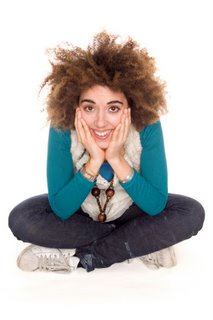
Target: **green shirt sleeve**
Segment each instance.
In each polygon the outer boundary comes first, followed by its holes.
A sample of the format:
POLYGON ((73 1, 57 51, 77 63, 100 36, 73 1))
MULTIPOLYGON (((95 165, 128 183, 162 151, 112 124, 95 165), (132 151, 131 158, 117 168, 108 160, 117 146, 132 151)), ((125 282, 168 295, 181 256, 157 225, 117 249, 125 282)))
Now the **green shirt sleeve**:
POLYGON ((139 173, 135 171, 132 179, 128 182, 123 184, 121 183, 122 186, 133 200, 137 206, 138 206, 145 212, 150 215, 155 215, 161 212, 165 207, 167 201, 168 195, 167 170, 167 166, 165 152, 163 135, 160 121, 146 127, 140 132, 140 136, 142 147, 143 147, 141 156, 140 167, 140 171, 139 173))
POLYGON ((79 171, 75 176, 74 173, 73 163, 70 151, 71 144, 70 131, 66 131, 58 130, 52 127, 51 127, 49 131, 48 147, 47 166, 47 173, 48 195, 50 205, 52 209, 60 218, 65 219, 69 218, 73 214, 79 209, 82 203, 85 199, 91 190, 94 184, 83 177, 79 171))

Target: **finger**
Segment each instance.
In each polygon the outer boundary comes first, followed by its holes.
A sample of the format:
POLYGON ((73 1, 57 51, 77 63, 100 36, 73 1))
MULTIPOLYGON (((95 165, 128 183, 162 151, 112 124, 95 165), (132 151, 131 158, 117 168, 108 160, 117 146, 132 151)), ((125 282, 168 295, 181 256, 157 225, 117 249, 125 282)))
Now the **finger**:
POLYGON ((79 140, 81 141, 81 133, 80 132, 81 130, 79 126, 79 116, 78 111, 76 111, 75 122, 75 127, 77 135, 79 140))
POLYGON ((79 139, 80 140, 79 132, 78 125, 78 107, 76 110, 74 123, 76 132, 79 139))
POLYGON ((118 142, 119 137, 119 133, 122 125, 121 120, 120 121, 118 125, 117 125, 113 131, 112 135, 111 142, 118 142))
POLYGON ((79 109, 77 113, 76 124, 76 130, 79 137, 79 140, 82 141, 80 142, 84 144, 85 142, 85 138, 86 138, 84 129, 82 123, 82 119, 80 110, 79 109))
POLYGON ((87 125, 84 119, 82 117, 81 120, 81 124, 84 130, 85 136, 87 139, 92 139, 92 136, 88 126, 87 125))
POLYGON ((125 123, 126 119, 127 111, 125 108, 121 117, 120 122, 114 130, 112 136, 111 143, 110 143, 112 146, 112 142, 114 144, 120 145, 123 144, 124 136, 125 127, 125 123))
POLYGON ((74 124, 76 130, 77 124, 77 118, 78 108, 77 107, 75 111, 75 115, 74 124))
POLYGON ((130 108, 128 108, 127 111, 125 122, 124 130, 124 134, 123 136, 124 142, 125 142, 129 133, 131 122, 130 108))
POLYGON ((123 143, 124 132, 125 126, 124 128, 125 124, 126 112, 125 110, 127 109, 124 109, 124 111, 121 117, 120 123, 119 124, 114 131, 113 137, 112 138, 113 142, 114 142, 118 145, 124 144, 123 143))
POLYGON ((125 130, 127 118, 127 109, 124 109, 124 110, 121 120, 121 127, 119 132, 119 136, 118 138, 120 143, 123 143, 124 140, 125 130))
POLYGON ((127 114, 129 125, 131 124, 131 108, 128 108, 127 110, 127 114))

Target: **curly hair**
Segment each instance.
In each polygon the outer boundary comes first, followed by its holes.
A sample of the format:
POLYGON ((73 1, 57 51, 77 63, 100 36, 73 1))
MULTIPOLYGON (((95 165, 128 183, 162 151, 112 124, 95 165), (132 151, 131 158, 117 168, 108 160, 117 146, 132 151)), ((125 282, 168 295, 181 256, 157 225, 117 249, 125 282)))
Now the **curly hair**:
POLYGON ((127 41, 118 43, 118 36, 103 31, 94 36, 92 44, 87 46, 86 50, 79 48, 67 43, 66 47, 58 46, 50 51, 52 59, 50 61, 52 67, 52 71, 44 80, 41 86, 41 89, 47 85, 51 88, 46 101, 46 107, 48 119, 54 127, 65 130, 70 129, 74 129, 74 124, 75 110, 78 104, 79 98, 82 91, 96 85, 101 85, 109 87, 113 91, 120 91, 124 93, 127 99, 131 111, 132 123, 139 132, 145 126, 159 120, 160 115, 166 112, 165 85, 156 75, 156 68, 154 59, 148 55, 147 50, 139 47, 138 43, 129 37, 127 41))

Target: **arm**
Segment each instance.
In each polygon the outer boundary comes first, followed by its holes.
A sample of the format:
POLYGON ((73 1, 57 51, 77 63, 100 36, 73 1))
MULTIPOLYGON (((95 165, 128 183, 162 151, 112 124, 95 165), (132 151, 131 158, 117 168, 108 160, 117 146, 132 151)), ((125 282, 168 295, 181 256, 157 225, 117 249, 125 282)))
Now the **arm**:
POLYGON ((149 215, 155 215, 161 212, 164 208, 166 204, 168 195, 167 186, 167 167, 164 146, 163 135, 161 126, 160 121, 144 128, 141 132, 140 135, 142 146, 143 148, 141 158, 141 172, 139 173, 135 171, 133 178, 129 182, 125 183, 121 183, 122 186, 133 200, 136 204, 138 206, 149 215))
POLYGON ((51 128, 50 127, 48 145, 47 168, 48 197, 52 209, 60 218, 65 219, 69 218, 71 215, 77 211, 88 194, 91 190, 93 183, 84 178, 80 172, 74 175, 73 164, 70 151, 71 141, 70 135, 70 131, 64 131, 51 128))

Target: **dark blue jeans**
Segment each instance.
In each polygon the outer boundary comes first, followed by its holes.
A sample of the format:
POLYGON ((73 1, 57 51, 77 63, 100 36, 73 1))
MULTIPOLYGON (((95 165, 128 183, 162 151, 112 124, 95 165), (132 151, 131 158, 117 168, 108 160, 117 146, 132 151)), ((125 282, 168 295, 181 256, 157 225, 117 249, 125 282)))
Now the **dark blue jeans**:
POLYGON ((204 210, 201 204, 193 199, 182 195, 169 194, 167 205, 163 212, 155 216, 149 216, 134 204, 119 218, 113 221, 102 224, 93 220, 85 213, 80 209, 68 219, 64 221, 55 215, 50 207, 47 195, 44 194, 25 200, 14 208, 9 215, 9 226, 15 237, 20 240, 42 246, 54 248, 76 248, 76 254, 80 259, 80 266, 89 271, 99 268, 109 267, 110 265, 160 250, 196 235, 202 227, 204 220, 204 210))

